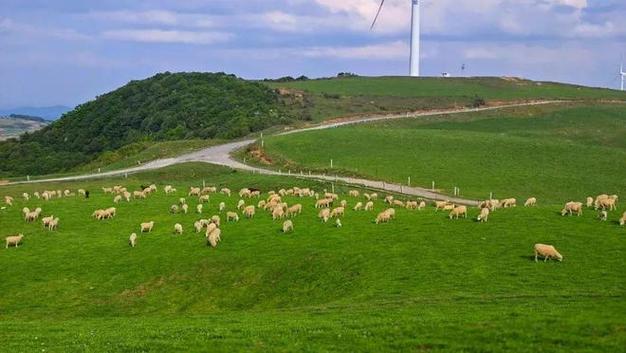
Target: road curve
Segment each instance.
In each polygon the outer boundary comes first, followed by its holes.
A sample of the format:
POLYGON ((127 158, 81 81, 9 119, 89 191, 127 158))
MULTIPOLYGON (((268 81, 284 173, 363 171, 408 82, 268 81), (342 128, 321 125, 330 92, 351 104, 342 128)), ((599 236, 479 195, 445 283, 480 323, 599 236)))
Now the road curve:
MULTIPOLYGON (((202 162, 219 165, 266 175, 275 175, 290 176, 299 178, 338 182, 354 185, 358 185, 377 190, 391 192, 435 200, 448 200, 457 204, 476 205, 477 201, 443 195, 424 188, 403 186, 403 185, 358 178, 312 174, 299 174, 281 173, 271 170, 250 166, 233 159, 231 153, 255 142, 255 139, 247 139, 214 146, 176 157, 155 160, 135 167, 106 172, 37 180, 13 182, 8 185, 19 184, 84 180, 119 176, 157 169, 177 164, 191 162, 202 162)), ((365 116, 353 119, 323 124, 307 128, 295 129, 280 133, 277 135, 285 135, 310 131, 333 128, 348 125, 396 119, 426 117, 431 116, 457 114, 495 110, 517 107, 543 105, 559 103, 564 101, 545 101, 511 104, 479 108, 442 110, 423 112, 414 112, 399 114, 365 116)))

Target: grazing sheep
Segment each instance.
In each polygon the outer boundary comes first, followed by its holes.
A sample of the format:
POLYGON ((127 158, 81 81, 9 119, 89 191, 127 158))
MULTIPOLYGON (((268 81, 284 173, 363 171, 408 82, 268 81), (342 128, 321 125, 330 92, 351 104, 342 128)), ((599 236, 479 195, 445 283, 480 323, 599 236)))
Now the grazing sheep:
POLYGON ((189 190, 188 196, 200 196, 201 192, 201 189, 196 187, 190 187, 190 192, 189 190))
POLYGON ((536 206, 537 200, 535 197, 530 197, 532 198, 528 198, 524 204, 525 207, 532 207, 536 206))
POLYGON ((349 196, 354 197, 359 197, 359 193, 360 194, 358 190, 350 190, 349 192, 349 196))
POLYGON ((108 188, 106 187, 102 187, 102 189, 103 193, 107 194, 108 193, 113 193, 113 189, 109 187, 108 188))
POLYGON ((363 209, 363 204, 362 202, 358 202, 354 207, 353 209, 354 211, 358 211, 363 209))
POLYGON ((219 227, 214 223, 208 223, 210 224, 206 225, 207 230, 206 230, 205 234, 208 238, 208 235, 216 229, 219 227))
POLYGON ((624 212, 624 213, 620 219, 619 218, 619 222, 620 226, 624 226, 626 223, 626 212, 624 212))
POLYGON ((318 214, 318 218, 322 219, 323 222, 326 223, 330 217, 330 212, 331 212, 329 208, 323 208, 318 214))
POLYGON ((286 220, 283 224, 282 229, 283 233, 287 233, 287 232, 295 230, 294 229, 293 222, 290 220, 286 220))
POLYGON ((344 208, 347 206, 347 202, 346 200, 342 200, 340 203, 340 206, 344 208))
POLYGON ((284 209, 281 207, 275 207, 272 212, 272 218, 273 220, 280 219, 284 218, 285 214, 284 209))
POLYGON ((598 201, 598 203, 596 209, 600 209, 605 210, 607 209, 612 211, 616 209, 616 199, 610 198, 606 198, 598 201))
POLYGON ((133 198, 137 199, 138 198, 142 199, 141 198, 145 199, 146 198, 146 194, 141 191, 133 191, 133 198))
POLYGON ((259 198, 261 194, 259 190, 254 190, 253 192, 252 190, 249 196, 251 199, 251 197, 255 197, 259 198))
POLYGON ((203 210, 203 205, 201 204, 199 204, 196 206, 196 210, 198 214, 201 214, 203 210))
POLYGON ((23 239, 24 235, 20 233, 20 234, 12 236, 8 236, 5 238, 6 246, 7 249, 12 245, 16 247, 17 248, 21 243, 23 239))
POLYGON ((329 198, 325 198, 316 201, 315 208, 325 208, 330 207, 331 203, 332 205, 333 200, 329 198))
POLYGON ((607 221, 608 217, 608 212, 606 210, 602 210, 602 212, 601 210, 598 216, 601 221, 607 221))
POLYGON ((385 211, 378 214, 375 220, 376 225, 377 224, 384 223, 390 222, 389 221, 391 218, 389 214, 385 211))
POLYGON ((563 261, 563 256, 556 250, 554 246, 550 245, 540 244, 535 244, 534 247, 535 258, 535 262, 538 262, 538 258, 539 256, 543 257, 545 263, 549 259, 555 259, 559 261, 563 261))
POLYGON ((456 209, 456 205, 454 204, 449 204, 445 206, 444 205, 443 211, 450 211, 454 210, 455 207, 456 209))
POLYGON ((128 191, 124 191, 123 194, 124 199, 128 202, 130 202, 131 196, 131 195, 128 191))
POLYGON ((418 210, 422 210, 422 209, 426 208, 426 202, 422 200, 423 201, 420 201, 418 206, 417 208, 418 210))
POLYGON ((503 208, 507 208, 516 207, 517 202, 516 199, 512 198, 507 198, 509 199, 503 199, 501 203, 503 208))
POLYGON ((371 193, 370 196, 370 200, 373 200, 371 201, 377 200, 378 196, 378 194, 376 193, 371 193))
POLYGON ((467 207, 465 206, 460 206, 456 207, 450 212, 449 217, 451 219, 457 219, 462 215, 465 217, 463 218, 467 218, 467 207))
POLYGON ((239 217, 237 213, 235 212, 227 212, 226 214, 227 222, 230 222, 231 220, 237 222, 239 221, 239 217))
POLYGON ((24 207, 22 210, 22 213, 24 217, 29 213, 31 212, 29 208, 28 207, 24 207))
POLYGON ((179 213, 179 206, 177 205, 171 205, 170 209, 170 213, 175 214, 179 213))
POLYGON ((262 209, 265 207, 266 203, 266 201, 264 200, 260 200, 257 204, 257 208, 262 209))
POLYGON ((217 227, 220 227, 220 223, 221 221, 220 216, 216 215, 215 215, 211 217, 211 222, 217 225, 217 227))
POLYGON ((116 208, 114 207, 110 207, 112 208, 108 208, 104 211, 110 215, 110 218, 112 218, 116 216, 116 208))
POLYGON ((600 202, 609 198, 609 195, 605 194, 602 194, 597 196, 594 202, 594 208, 597 210, 599 207, 600 202))
POLYGON ((215 193, 217 190, 217 188, 213 186, 206 186, 201 190, 201 194, 215 193))
POLYGON ((150 233, 152 230, 154 226, 154 221, 149 221, 151 222, 141 223, 140 226, 140 233, 146 232, 150 233))
POLYGON ((388 205, 393 205, 394 197, 391 195, 389 195, 385 197, 384 202, 390 204, 388 205))
POLYGON ((341 228, 342 227, 342 223, 340 219, 338 218, 337 217, 335 224, 335 225, 337 228, 341 228))
POLYGON ((9 196, 5 196, 4 200, 6 205, 11 206, 13 206, 13 201, 14 201, 13 197, 9 196))
POLYGON ((237 204, 237 209, 241 210, 242 209, 245 207, 245 201, 242 199, 240 199, 237 204))
POLYGON ((483 207, 480 212, 480 213, 477 218, 478 221, 481 222, 487 222, 490 214, 490 209, 487 207, 483 207))
POLYGON ((113 202, 117 204, 118 203, 121 201, 122 201, 122 196, 120 195, 116 195, 113 200, 113 202))
POLYGON ((436 212, 440 210, 445 210, 445 207, 449 205, 449 202, 447 201, 435 201, 434 203, 436 210, 436 212))
POLYGON ((164 191, 166 194, 170 194, 172 191, 173 187, 171 185, 167 185, 164 187, 164 191))
POLYGON ((399 200, 393 200, 392 203, 392 205, 403 208, 405 207, 405 203, 399 200))
POLYGON ((137 241, 137 235, 136 233, 132 233, 129 238, 129 246, 133 247, 133 249, 136 245, 137 241))
POLYGON ((199 201, 197 202, 204 203, 208 203, 210 198, 209 195, 203 195, 199 197, 199 201))
POLYGON ((187 214, 188 212, 188 206, 187 204, 183 204, 181 207, 182 210, 184 214, 187 214))
POLYGON ((183 233, 183 228, 181 224, 177 223, 174 226, 174 232, 175 234, 179 234, 182 235, 183 233))
POLYGON ((291 216, 298 215, 302 212, 302 206, 301 204, 297 204, 292 206, 287 209, 287 216, 291 216))
POLYGON ((213 248, 216 248, 218 243, 221 241, 221 229, 217 228, 207 234, 207 245, 209 245, 213 248))
POLYGON ((370 194, 366 193, 363 194, 363 195, 367 201, 370 201, 371 197, 370 194))
POLYGON ((405 204, 405 208, 409 210, 412 210, 417 209, 418 205, 417 201, 407 201, 405 204))
POLYGON ((368 201, 365 206, 364 210, 366 211, 370 211, 373 210, 374 204, 372 201, 368 201))
POLYGON ((202 223, 203 222, 197 221, 195 222, 194 223, 194 227, 196 231, 196 233, 197 233, 201 232, 204 227, 202 223))
POLYGON ((245 207, 243 211, 245 216, 248 218, 253 218, 255 214, 255 207, 252 205, 245 207))
POLYGON ((239 191, 239 196, 242 197, 250 197, 250 193, 251 193, 250 189, 246 188, 244 188, 239 191))
POLYGON ((343 207, 338 207, 333 209, 330 216, 332 217, 330 218, 335 218, 339 216, 344 216, 345 212, 345 208, 343 207))
POLYGON ((179 197, 179 204, 182 205, 186 204, 186 199, 181 197, 180 199, 179 197))
POLYGON ((589 208, 593 207, 594 201, 593 197, 587 197, 586 200, 586 207, 589 208))
POLYGON ((567 214, 571 215, 570 216, 574 213, 576 213, 578 217, 582 215, 582 203, 580 202, 575 202, 571 201, 571 202, 566 203, 564 208, 563 208, 561 212, 562 216, 564 216, 567 214))
POLYGON ((50 224, 54 219, 54 216, 53 215, 46 217, 42 218, 42 224, 44 228, 48 228, 50 224))
POLYGON ((22 196, 25 201, 29 201, 30 197, 31 196, 27 193, 23 193, 22 196))
POLYGON ((219 212, 223 212, 225 210, 226 206, 224 202, 220 202, 218 209, 219 209, 219 212))
POLYGON ((231 190, 228 188, 222 188, 220 191, 220 193, 227 195, 229 198, 231 195, 231 190))
POLYGON ((49 222, 48 226, 48 230, 52 231, 53 230, 58 230, 59 218, 54 218, 53 220, 49 222))
POLYGON ((384 211, 384 212, 388 214, 389 214, 390 219, 395 219, 395 214, 396 216, 395 209, 391 208, 388 209, 384 211))

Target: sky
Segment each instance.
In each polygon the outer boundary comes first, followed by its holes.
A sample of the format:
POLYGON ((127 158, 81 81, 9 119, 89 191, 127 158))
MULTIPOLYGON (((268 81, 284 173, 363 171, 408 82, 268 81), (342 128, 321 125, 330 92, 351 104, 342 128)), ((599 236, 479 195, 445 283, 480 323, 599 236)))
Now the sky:
MULTIPOLYGON (((5 0, 0 0, 0 107, 63 105, 74 106, 121 86, 131 80, 147 78, 159 72, 199 71, 226 72, 252 79, 306 75, 310 77, 334 76, 341 71, 373 76, 408 74, 411 0, 387 0, 375 29, 369 30, 380 0, 5 0)), ((533 79, 617 88, 619 84, 619 69, 622 53, 626 53, 626 0, 423 0, 422 5, 422 25, 421 66, 423 75, 434 76, 446 72, 456 76, 515 76, 533 79)))

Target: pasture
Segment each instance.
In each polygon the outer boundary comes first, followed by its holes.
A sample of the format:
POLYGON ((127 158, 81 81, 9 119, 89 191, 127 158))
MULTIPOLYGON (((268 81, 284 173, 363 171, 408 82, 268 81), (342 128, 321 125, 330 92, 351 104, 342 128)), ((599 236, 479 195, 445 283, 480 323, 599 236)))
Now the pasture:
MULTIPOLYGON (((559 203, 605 192, 620 194, 626 193, 626 139, 626 107, 621 104, 564 104, 538 107, 528 107, 452 115, 384 121, 282 136, 273 136, 265 139, 264 156, 273 162, 272 168, 292 171, 311 170, 321 173, 362 176, 372 179, 406 184, 410 176, 413 186, 431 187, 433 180, 438 190, 451 195, 455 186, 460 188, 462 197, 485 200, 493 192, 495 198, 536 196, 543 203, 559 203)), ((255 160, 248 154, 248 161, 255 160)))
MULTIPOLYGON (((373 212, 350 210, 362 198, 348 197, 348 187, 336 186, 336 190, 349 204, 341 229, 318 220, 313 198, 285 197, 287 204, 303 203, 303 213, 294 218, 295 231, 284 235, 280 230, 282 221, 273 221, 268 213, 258 209, 255 218, 229 223, 222 217, 222 242, 214 249, 207 247, 204 233, 194 233, 193 221, 218 214, 217 205, 223 201, 232 212, 240 197, 235 193, 242 187, 258 188, 264 192, 297 186, 331 190, 331 185, 293 179, 246 174, 203 164, 186 164, 122 178, 58 184, 0 186, 0 196, 14 195, 15 205, 0 212, 0 228, 3 234, 25 233, 23 246, 0 250, 0 265, 3 269, 0 291, 0 351, 13 352, 241 352, 402 351, 431 352, 620 352, 626 345, 626 283, 624 275, 626 230, 615 222, 626 209, 621 204, 606 223, 597 220, 595 211, 586 209, 582 217, 561 217, 562 202, 543 203, 534 208, 520 207, 495 211, 487 224, 474 221, 478 209, 471 209, 469 219, 450 220, 445 212, 436 212, 432 206, 420 211, 397 209, 396 219, 387 224, 373 224, 376 214, 387 207, 380 196, 373 212), (102 193, 101 186, 125 185, 131 191, 152 183, 157 183, 159 191, 143 200, 112 204, 113 195, 102 193), (186 196, 190 186, 202 186, 203 179, 209 185, 232 188, 233 197, 212 193, 202 216, 195 213, 196 198, 186 196), (21 193, 65 188, 91 190, 90 198, 73 197, 23 201, 21 193), (39 222, 26 224, 19 211, 24 207, 42 207, 44 216, 53 214, 61 219, 58 231, 45 231, 39 222), (532 245, 538 242, 555 245, 564 256, 564 262, 533 262, 532 245), (139 235, 137 248, 128 247, 128 234, 139 231, 139 222, 156 221, 154 232, 139 235), (99 222, 90 216, 95 209, 117 206, 117 217, 99 222), (190 206, 189 214, 171 214, 167 210, 183 196, 190 206), (165 196, 163 186, 171 183, 178 193, 165 196), (182 223, 185 234, 173 235, 174 223, 182 223)), ((246 204, 257 204, 259 198, 246 199, 246 204)))

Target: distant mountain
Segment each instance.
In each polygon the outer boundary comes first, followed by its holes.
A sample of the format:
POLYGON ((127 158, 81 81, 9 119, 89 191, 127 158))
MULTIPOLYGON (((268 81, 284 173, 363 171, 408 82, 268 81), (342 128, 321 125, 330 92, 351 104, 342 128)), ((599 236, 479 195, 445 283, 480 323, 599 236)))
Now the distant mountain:
POLYGON ((42 123, 48 123, 51 121, 37 116, 24 115, 16 114, 12 114, 8 116, 1 116, 0 114, 0 119, 8 119, 6 118, 18 119, 27 120, 42 123))
POLYGON ((59 105, 55 106, 43 107, 20 107, 9 109, 0 109, 0 116, 21 115, 36 117, 40 117, 46 120, 55 120, 61 117, 65 113, 73 109, 67 106, 59 105))
POLYGON ((31 133, 39 130, 47 126, 50 122, 40 118, 36 117, 17 115, 16 114, 6 117, 0 117, 0 141, 6 140, 11 138, 15 138, 27 132, 31 133))

